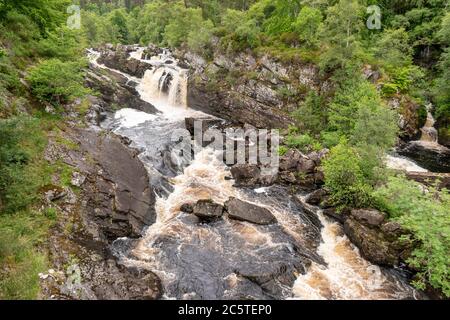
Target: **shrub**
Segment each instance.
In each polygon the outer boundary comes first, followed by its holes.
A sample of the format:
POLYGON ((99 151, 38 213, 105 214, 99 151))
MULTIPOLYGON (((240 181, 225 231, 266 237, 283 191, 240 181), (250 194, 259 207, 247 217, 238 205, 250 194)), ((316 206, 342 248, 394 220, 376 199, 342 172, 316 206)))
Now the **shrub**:
POLYGON ((435 288, 441 289, 447 297, 450 297, 450 221, 448 217, 450 205, 450 195, 447 190, 438 191, 434 188, 425 191, 422 185, 402 177, 391 177, 386 185, 376 190, 374 194, 378 207, 389 214, 392 219, 398 221, 402 226, 411 231, 420 244, 412 253, 411 258, 407 261, 410 265, 419 270, 418 277, 414 283, 419 289, 424 289, 428 283, 435 288))
POLYGON ((55 105, 59 105, 67 103, 78 97, 82 96, 88 92, 83 86, 83 75, 82 71, 83 65, 81 62, 63 62, 58 59, 49 59, 51 60, 46 60, 31 68, 27 80, 30 82, 32 91, 37 98, 41 101, 51 103, 55 105))
POLYGON ((331 149, 330 154, 323 163, 323 167, 325 176, 325 185, 330 190, 332 203, 340 209, 347 207, 357 208, 366 207, 370 207, 373 202, 371 194, 372 188, 366 181, 361 164, 361 159, 356 150, 350 146, 344 139, 339 145, 331 149))

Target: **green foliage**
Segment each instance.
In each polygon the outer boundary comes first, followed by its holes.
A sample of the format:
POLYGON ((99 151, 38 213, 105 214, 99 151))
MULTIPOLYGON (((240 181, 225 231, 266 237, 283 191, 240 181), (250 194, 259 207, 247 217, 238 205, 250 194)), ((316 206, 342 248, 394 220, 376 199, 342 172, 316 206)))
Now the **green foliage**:
POLYGON ((364 7, 356 0, 342 0, 327 9, 326 16, 322 33, 322 38, 328 49, 322 57, 321 64, 322 70, 327 71, 339 68, 346 69, 359 62, 360 50, 360 33, 364 26, 362 16, 363 18, 364 7))
POLYGON ((81 33, 77 30, 72 30, 66 27, 60 27, 55 30, 49 33, 46 38, 42 39, 38 44, 38 48, 40 56, 48 58, 57 58, 63 61, 70 61, 78 58, 83 55, 84 49, 86 45, 85 41, 81 33))
POLYGON ((83 86, 83 63, 77 61, 75 62, 63 62, 57 58, 43 61, 36 66, 31 68, 27 79, 30 83, 33 94, 42 102, 48 102, 55 105, 59 105, 70 102, 75 98, 82 96, 88 92, 83 86))
POLYGON ((296 148, 304 152, 309 152, 313 150, 321 149, 321 147, 314 138, 307 134, 298 134, 296 135, 289 135, 286 140, 285 143, 289 148, 296 148))
POLYGON ((390 177, 388 184, 378 189, 374 194, 378 204, 379 208, 389 213, 392 219, 396 220, 413 233, 413 238, 419 242, 418 247, 413 251, 408 263, 420 271, 414 285, 423 290, 428 282, 433 288, 441 289, 447 297, 450 297, 450 248, 450 222, 448 216, 450 205, 450 196, 447 190, 438 191, 432 188, 426 192, 420 184, 401 177, 390 177))
POLYGON ((293 24, 293 29, 298 35, 300 40, 310 47, 315 47, 318 43, 318 33, 322 23, 322 14, 320 10, 306 6, 301 9, 301 10, 297 18, 293 24))
POLYGON ((30 164, 33 163, 37 166, 39 162, 37 158, 47 142, 41 131, 37 120, 26 118, 14 118, 6 120, 0 120, 0 135, 2 138, 0 141, 0 211, 7 213, 11 213, 25 208, 37 198, 37 190, 42 184, 45 179, 42 175, 43 172, 30 164))
POLYGON ((355 148, 351 147, 344 139, 336 147, 332 148, 330 154, 323 163, 323 167, 325 175, 325 184, 331 193, 331 199, 334 205, 341 209, 348 207, 355 208, 369 207, 374 203, 371 195, 372 189, 365 178, 362 166, 363 160, 359 155, 355 148))
POLYGON ((413 52, 412 48, 409 43, 409 36, 405 29, 401 28, 400 29, 390 30, 386 30, 384 31, 380 40, 375 48, 375 55, 383 62, 383 66, 395 74, 394 69, 401 67, 405 67, 409 66, 412 62, 412 56, 413 52))
POLYGON ((0 215, 0 299, 37 299, 40 291, 40 283, 38 274, 48 269, 46 255, 35 247, 42 245, 53 219, 34 211, 26 211, 10 215, 0 215))
POLYGON ((41 31, 41 34, 45 34, 46 31, 53 30, 64 22, 66 17, 66 9, 70 4, 70 0, 19 0, 21 1, 13 0, 2 0, 0 3, 0 17, 2 21, 9 13, 14 11, 18 13, 31 18, 34 23, 38 25, 41 31))
POLYGON ((390 81, 383 83, 382 92, 384 95, 389 96, 396 94, 403 93, 407 93, 412 87, 415 84, 424 77, 424 73, 421 68, 417 66, 411 65, 411 66, 395 68, 393 69, 392 74, 390 81))
POLYGON ((320 134, 325 128, 327 123, 326 104, 323 98, 314 91, 310 91, 307 96, 305 100, 293 114, 294 119, 295 118, 297 127, 303 132, 307 132, 316 136, 320 134))

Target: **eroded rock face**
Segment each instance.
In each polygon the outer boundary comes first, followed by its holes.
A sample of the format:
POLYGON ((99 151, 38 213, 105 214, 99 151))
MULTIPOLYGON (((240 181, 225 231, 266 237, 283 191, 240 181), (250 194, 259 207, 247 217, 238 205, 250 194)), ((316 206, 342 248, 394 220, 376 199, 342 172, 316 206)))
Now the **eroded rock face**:
POLYGON ((67 161, 71 165, 81 169, 83 174, 87 177, 84 183, 83 191, 85 198, 84 209, 90 220, 94 221, 98 229, 94 231, 101 237, 111 240, 121 237, 139 237, 144 227, 152 224, 156 218, 156 214, 154 210, 155 196, 149 183, 149 179, 146 169, 137 157, 137 152, 125 146, 120 138, 111 134, 100 136, 97 132, 84 130, 76 130, 73 137, 79 141, 80 150, 73 151, 67 161))
POLYGON ((147 70, 152 70, 153 66, 149 64, 133 58, 129 58, 129 53, 135 50, 135 46, 126 46, 118 45, 114 50, 103 48, 101 56, 98 61, 100 63, 110 68, 115 69, 130 75, 140 78, 142 78, 147 70))
POLYGON ((270 174, 265 171, 263 171, 264 167, 260 165, 241 164, 235 165, 231 168, 231 173, 237 187, 243 187, 269 186, 275 183, 294 186, 301 189, 312 190, 316 189, 324 184, 324 176, 320 166, 322 160, 328 152, 326 149, 320 152, 314 152, 304 156, 299 150, 290 149, 288 153, 280 158, 280 163, 278 172, 270 174))
POLYGON ((178 52, 177 56, 191 68, 192 75, 189 79, 188 92, 188 104, 190 108, 200 110, 227 120, 240 122, 241 124, 248 123, 258 128, 285 128, 294 123, 289 113, 297 107, 298 100, 302 100, 308 88, 313 88, 319 86, 318 75, 318 70, 308 63, 291 65, 283 64, 268 56, 256 57, 246 53, 230 57, 217 52, 210 63, 197 55, 190 52, 178 52), (228 81, 232 77, 232 82, 228 81), (290 92, 286 95, 282 93, 290 92))
POLYGON ((408 258, 413 248, 411 244, 401 241, 400 236, 408 234, 398 223, 392 222, 386 222, 386 214, 372 209, 370 210, 352 210, 345 220, 344 225, 344 231, 351 241, 360 249, 361 253, 366 259, 375 264, 393 267, 405 262, 408 258))
POLYGON ((400 155, 406 156, 416 161, 420 166, 433 172, 444 173, 450 173, 450 149, 440 145, 431 143, 424 143, 420 141, 412 141, 400 147, 398 151, 400 155))
POLYGON ((231 198, 225 203, 225 207, 227 211, 229 218, 237 220, 246 221, 257 224, 262 225, 266 225, 273 224, 277 222, 276 218, 273 215, 268 209, 261 207, 255 205, 235 198, 231 198))
POLYGON ((86 73, 85 84, 89 88, 95 90, 101 93, 101 98, 98 103, 103 110, 101 111, 107 111, 112 112, 119 108, 131 108, 153 114, 158 113, 158 110, 152 105, 140 99, 137 91, 134 84, 130 83, 126 77, 108 70, 102 69, 100 70, 93 67, 86 73))

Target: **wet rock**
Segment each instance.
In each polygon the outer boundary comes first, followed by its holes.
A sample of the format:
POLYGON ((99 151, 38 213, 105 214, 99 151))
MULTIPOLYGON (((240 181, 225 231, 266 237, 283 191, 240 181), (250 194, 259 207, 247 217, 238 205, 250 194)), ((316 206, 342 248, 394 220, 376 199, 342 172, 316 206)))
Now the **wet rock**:
POLYGON ((131 108, 153 114, 159 113, 159 111, 151 104, 140 99, 139 95, 136 89, 128 85, 128 79, 120 74, 107 70, 101 70, 91 67, 91 70, 86 73, 85 80, 85 85, 89 88, 101 93, 99 104, 103 109, 89 116, 97 122, 100 120, 96 120, 101 113, 101 111, 106 111, 113 112, 121 108, 131 108))
POLYGON ((324 216, 325 215, 343 224, 344 224, 348 216, 348 211, 346 210, 339 211, 335 208, 330 207, 323 209, 324 216))
POLYGON ((129 58, 129 53, 136 49, 133 47, 123 47, 119 46, 114 50, 105 50, 101 52, 101 55, 98 60, 98 63, 103 64, 109 68, 115 69, 135 77, 142 78, 147 70, 152 70, 153 66, 152 65, 133 58, 129 58))
POLYGON ((256 165, 242 164, 237 164, 239 165, 234 165, 231 169, 232 176, 235 181, 235 186, 240 187, 252 187, 258 185, 260 181, 261 176, 261 172, 260 168, 256 165))
POLYGON ((442 173, 446 173, 450 172, 450 149, 440 145, 433 143, 429 143, 418 141, 412 141, 400 147, 398 151, 400 155, 406 156, 412 159, 420 165, 420 166, 433 172, 442 173))
POLYGON ((194 136, 195 130, 195 122, 199 123, 198 126, 201 130, 201 132, 196 133, 199 134, 204 134, 207 130, 211 128, 220 126, 223 122, 222 120, 209 118, 186 118, 185 121, 186 129, 190 132, 191 136, 194 136))
POLYGON ((245 221, 261 225, 266 225, 273 224, 277 222, 276 218, 273 215, 268 209, 234 198, 230 198, 225 204, 225 207, 229 218, 237 220, 245 221))
POLYGON ((137 152, 129 147, 118 137, 112 134, 104 136, 94 131, 75 129, 73 135, 74 141, 78 141, 80 146, 79 150, 71 150, 66 162, 78 169, 82 175, 86 177, 83 186, 82 196, 84 200, 83 208, 88 220, 93 221, 88 227, 92 227, 91 232, 107 240, 114 240, 120 237, 139 237, 143 228, 151 224, 157 219, 154 207, 155 196, 149 181, 147 170, 137 157, 137 152))
POLYGON ((189 213, 190 214, 194 212, 194 208, 193 204, 184 204, 180 207, 180 211, 185 213, 189 213))
POLYGON ((389 266, 395 266, 399 264, 399 254, 390 247, 390 243, 384 239, 383 234, 377 230, 372 229, 360 223, 354 219, 347 219, 344 224, 344 231, 349 238, 360 250, 363 256, 372 263, 389 266))
POLYGON ((305 199, 306 203, 317 206, 321 204, 328 195, 328 192, 324 189, 319 189, 309 194, 305 199))
POLYGON ((377 227, 381 225, 384 221, 386 218, 386 214, 374 209, 361 209, 357 210, 352 210, 351 212, 351 216, 363 224, 370 227, 377 227))
POLYGON ((405 264, 410 256, 413 249, 416 244, 411 242, 402 240, 402 236, 409 234, 398 223, 390 221, 384 222, 386 218, 385 214, 376 210, 367 210, 352 210, 344 222, 344 232, 349 238, 360 250, 363 256, 368 260, 373 263, 390 267, 397 266, 401 263, 405 264))
POLYGON ((218 219, 222 217, 223 215, 224 208, 223 206, 213 202, 212 200, 200 200, 194 205, 193 210, 193 214, 203 220, 209 221, 213 221, 218 219))

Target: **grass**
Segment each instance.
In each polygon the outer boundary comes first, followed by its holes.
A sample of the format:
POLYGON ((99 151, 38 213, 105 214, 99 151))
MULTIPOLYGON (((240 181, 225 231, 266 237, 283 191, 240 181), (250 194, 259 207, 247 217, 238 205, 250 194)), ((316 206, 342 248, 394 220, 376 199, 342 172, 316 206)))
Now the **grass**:
POLYGON ((37 248, 45 241, 49 228, 55 220, 56 214, 55 209, 48 209, 41 213, 31 210, 27 210, 13 214, 4 214, 0 216, 0 299, 37 299, 40 290, 38 274, 48 269, 46 254, 37 248))
MULTIPOLYGON (((4 166, 10 166, 4 171, 9 174, 0 178, 5 179, 8 187, 2 190, 3 204, 0 200, 0 299, 35 299, 39 297, 40 288, 38 274, 48 269, 46 253, 42 248, 47 239, 50 226, 54 223, 58 216, 58 211, 54 208, 43 206, 42 197, 42 191, 45 186, 52 185, 52 175, 59 175, 60 187, 69 186, 73 171, 71 167, 59 161, 54 165, 50 165, 43 157, 43 153, 47 144, 47 134, 51 131, 53 136, 59 136, 57 127, 58 119, 47 115, 42 117, 37 117, 19 120, 16 126, 9 125, 9 129, 4 130, 4 135, 21 135, 17 143, 0 144, 0 150, 9 154, 20 154, 25 153, 27 161, 23 165, 5 163, 4 166)), ((56 139, 58 143, 71 147, 73 147, 69 142, 63 139, 56 139)), ((4 127, 6 122, 1 123, 4 127)))

